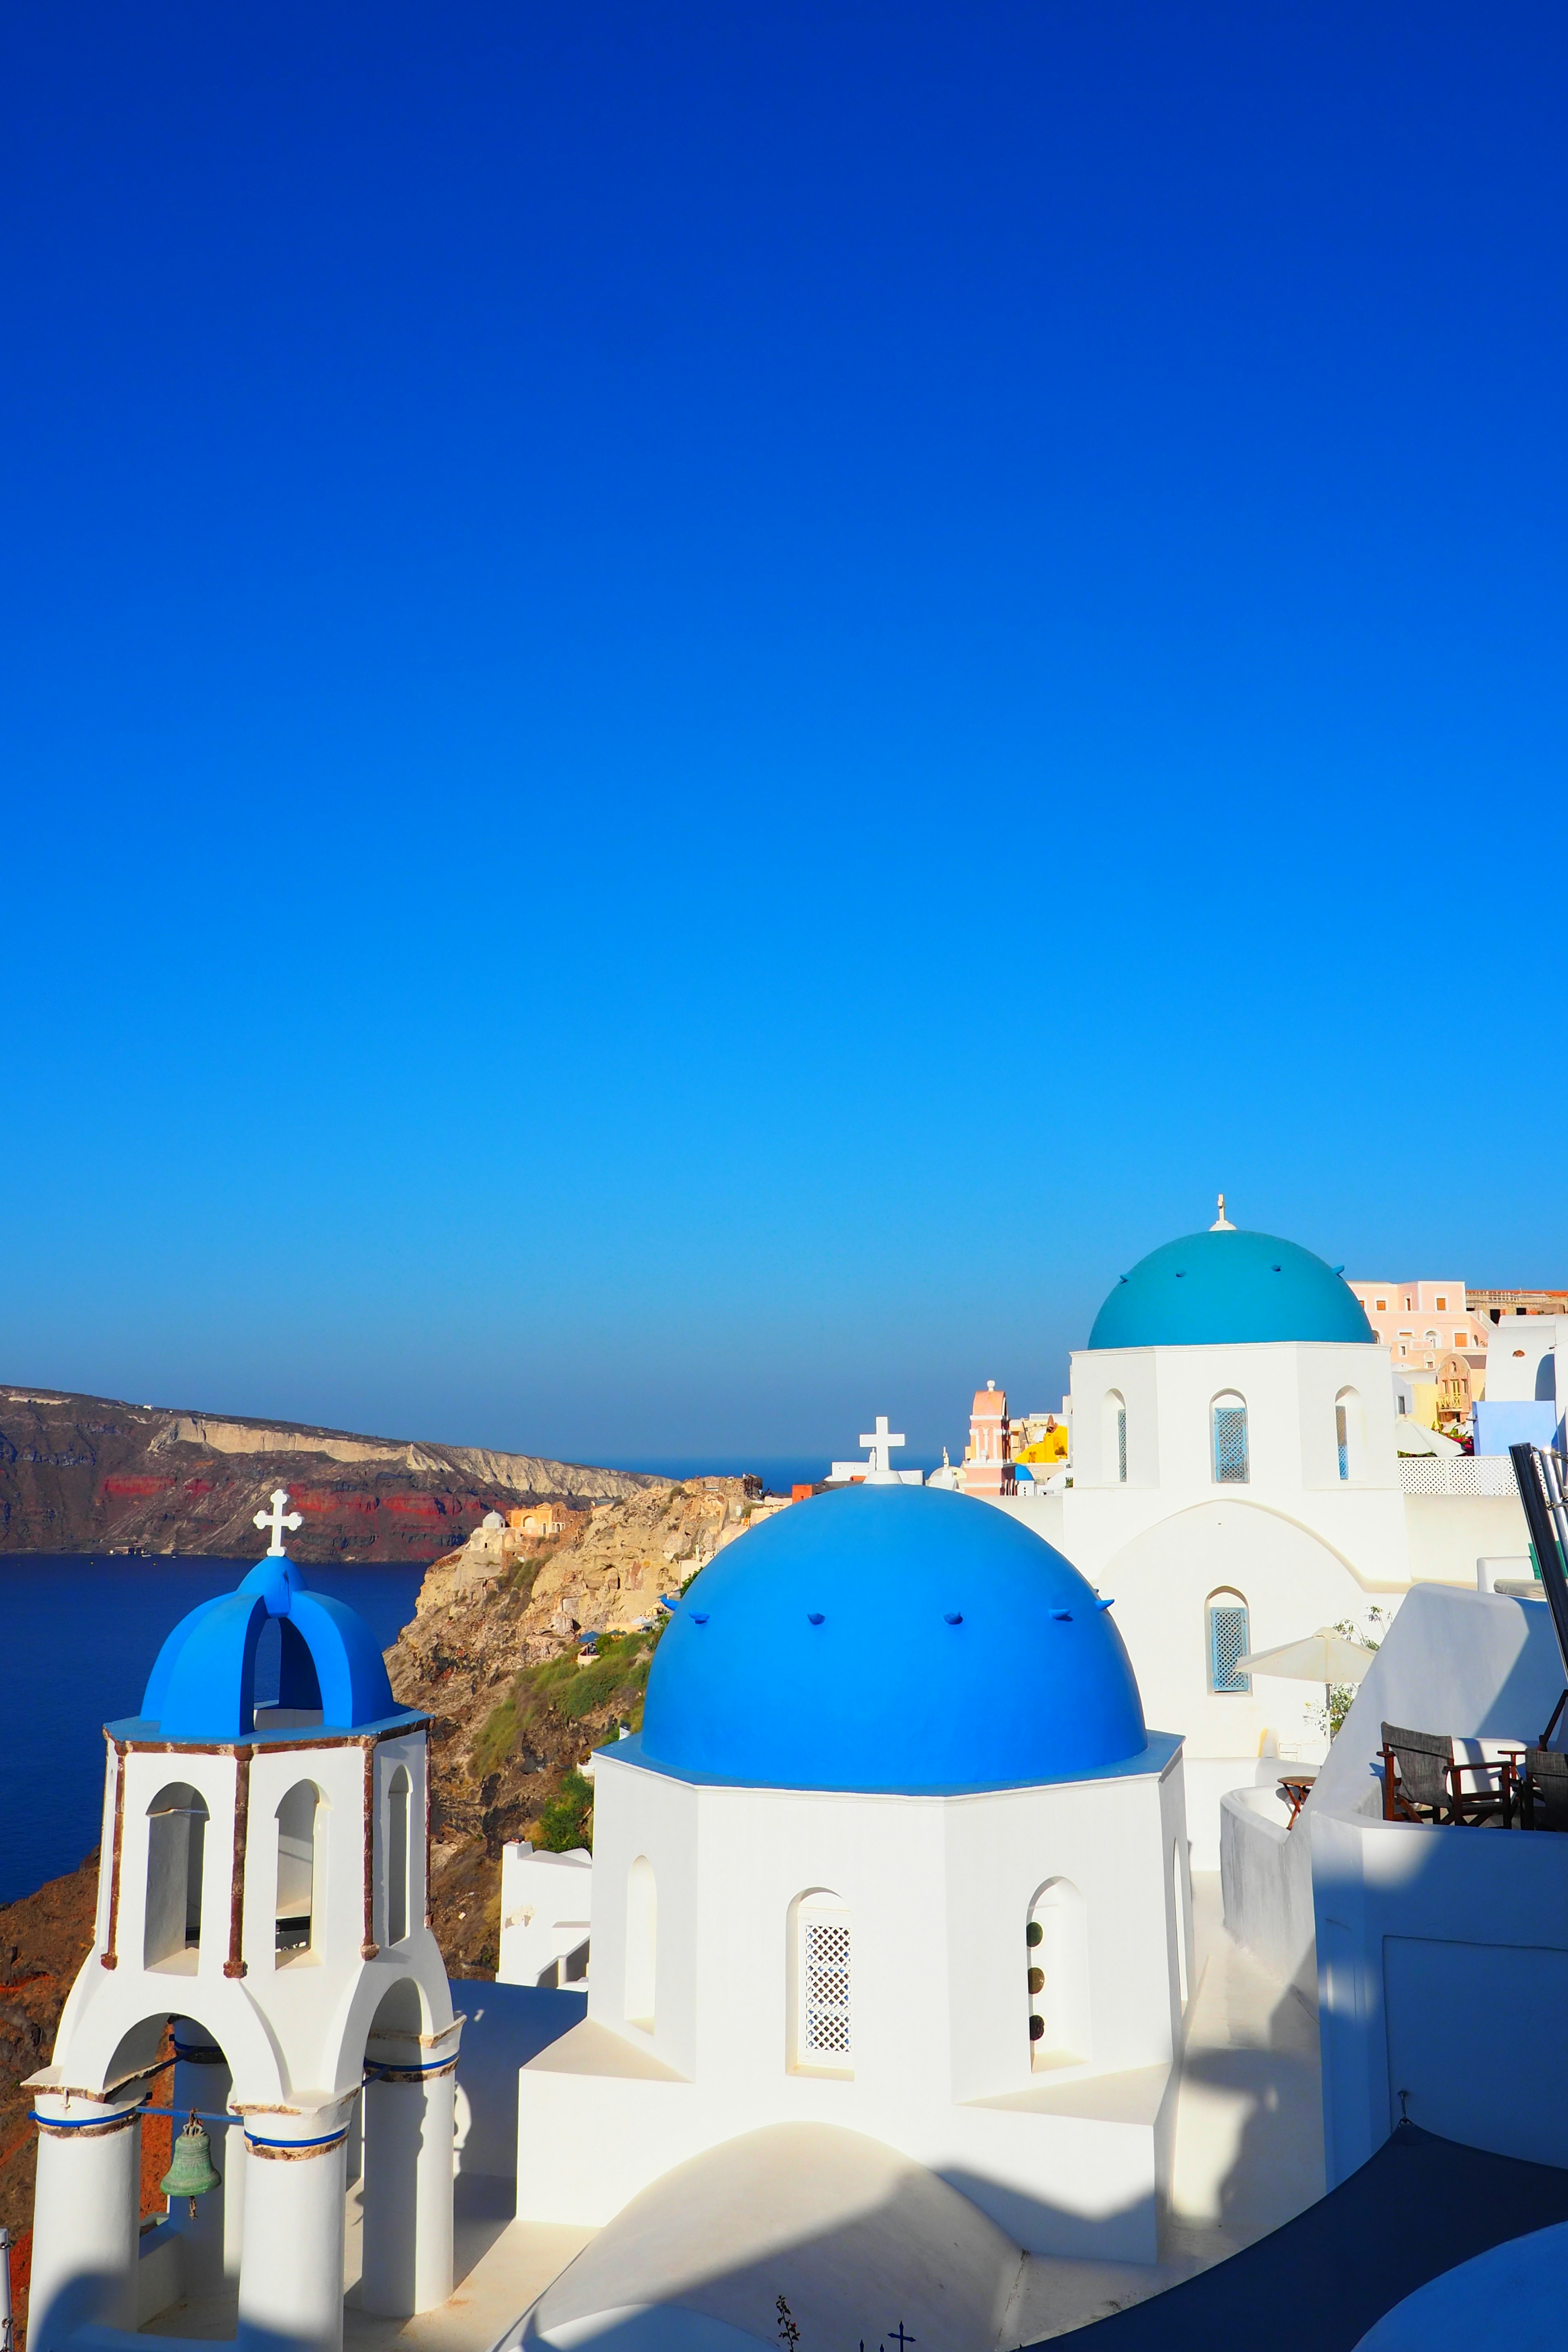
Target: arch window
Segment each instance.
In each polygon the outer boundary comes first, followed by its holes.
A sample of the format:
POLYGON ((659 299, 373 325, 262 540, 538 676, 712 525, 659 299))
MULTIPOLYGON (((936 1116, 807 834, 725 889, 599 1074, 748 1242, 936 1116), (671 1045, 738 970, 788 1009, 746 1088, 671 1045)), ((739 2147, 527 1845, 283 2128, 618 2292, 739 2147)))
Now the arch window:
POLYGON ((1211 1412, 1214 1480, 1224 1485, 1249 1483, 1249 1460, 1247 1411, 1245 1400, 1237 1392, 1225 1392, 1215 1399, 1211 1412))
POLYGON ((1103 1456, 1107 1483, 1127 1483, 1127 1418, 1125 1402, 1121 1392, 1112 1390, 1105 1397, 1103 1410, 1103 1456))
POLYGON ((1030 1906, 1026 1929, 1031 2064, 1038 2072, 1082 2063, 1089 2056, 1088 1939, 1085 1906, 1080 1891, 1070 1882, 1061 1877, 1046 1883, 1030 1906))
POLYGON ((627 1882, 625 2008, 627 2021, 650 2033, 655 2030, 656 2008, 658 1908, 656 1874, 646 1856, 638 1856, 632 1864, 627 1882))
POLYGON ((1341 1391, 1335 1402, 1335 1423, 1338 1476, 1342 1482, 1347 1482, 1359 1474, 1361 1451, 1361 1407, 1359 1396, 1353 1389, 1341 1391))
POLYGON ((1241 1594, 1224 1590, 1211 1596, 1206 1605, 1209 1657, 1210 1688, 1217 1695, 1247 1695, 1251 1690, 1250 1675, 1238 1670, 1238 1661, 1247 1655, 1250 1648, 1248 1607, 1241 1594))
POLYGON ((794 1992, 794 2063, 802 2070, 848 2074, 854 2069, 850 1911, 831 1891, 820 1890, 796 1899, 791 1955, 794 1992))
POLYGON ((394 1773, 388 1791, 388 1827, 386 1876, 387 1941, 391 1946, 402 1942, 409 1933, 409 1822, 411 1786, 407 1769, 400 1764, 394 1773))
POLYGON ((306 1780, 292 1787, 281 1800, 277 1811, 278 1842, 275 1916, 275 1950, 279 1958, 310 1950, 313 1942, 316 1913, 317 1828, 322 1801, 315 1785, 306 1780))
POLYGON ((148 1807, 148 1851, 143 1953, 144 1967, 195 1970, 199 1958, 205 1829, 209 1814, 204 1800, 190 1784, 172 1783, 158 1791, 148 1807))

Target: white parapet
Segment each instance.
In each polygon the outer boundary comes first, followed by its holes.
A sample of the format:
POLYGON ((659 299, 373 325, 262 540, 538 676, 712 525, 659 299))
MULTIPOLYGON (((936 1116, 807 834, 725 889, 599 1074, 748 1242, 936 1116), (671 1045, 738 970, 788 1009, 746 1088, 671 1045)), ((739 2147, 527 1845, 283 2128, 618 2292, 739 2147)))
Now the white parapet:
POLYGON ((593 1862, 589 1850, 578 1848, 564 1853, 535 1852, 528 1842, 510 1842, 502 1850, 500 1952, 498 1982, 552 1987, 587 1979, 593 1862))

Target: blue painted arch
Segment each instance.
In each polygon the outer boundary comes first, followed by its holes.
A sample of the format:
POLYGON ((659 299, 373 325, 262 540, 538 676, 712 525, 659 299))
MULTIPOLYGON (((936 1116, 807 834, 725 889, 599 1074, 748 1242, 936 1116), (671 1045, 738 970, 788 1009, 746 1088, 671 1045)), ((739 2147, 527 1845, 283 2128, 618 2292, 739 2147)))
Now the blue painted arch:
POLYGON ((295 1562, 270 1555, 253 1567, 234 1593, 203 1602, 177 1623, 159 1652, 143 1696, 141 1718, 157 1725, 161 1738, 176 1740, 245 1738, 254 1734, 260 1650, 269 1622, 279 1626, 279 1706, 310 1712, 320 1709, 323 1729, 350 1730, 382 1722, 398 1714, 382 1655, 364 1621, 346 1604, 306 1589, 295 1562))

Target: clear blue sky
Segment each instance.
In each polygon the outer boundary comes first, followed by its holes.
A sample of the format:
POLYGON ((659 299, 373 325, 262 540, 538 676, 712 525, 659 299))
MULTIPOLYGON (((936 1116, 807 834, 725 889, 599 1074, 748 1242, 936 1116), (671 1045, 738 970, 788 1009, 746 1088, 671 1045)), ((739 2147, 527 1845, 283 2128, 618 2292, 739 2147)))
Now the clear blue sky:
POLYGON ((0 1378, 608 1459, 843 1450, 880 1407, 924 1450, 961 1437, 978 1380, 1049 1405, 1104 1290, 1144 1250, 1231 1210, 1358 1270, 1564 1283, 1563 1025, 1568 19, 1548 5, 74 5, 11 12, 0 40, 0 194, 5 216, 3 663, 5 1103, 0 1378))

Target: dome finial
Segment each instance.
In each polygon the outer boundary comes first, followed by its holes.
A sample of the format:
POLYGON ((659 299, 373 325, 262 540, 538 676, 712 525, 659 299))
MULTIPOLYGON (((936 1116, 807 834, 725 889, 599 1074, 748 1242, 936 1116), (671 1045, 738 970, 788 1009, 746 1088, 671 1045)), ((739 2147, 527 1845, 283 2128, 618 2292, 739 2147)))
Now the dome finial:
POLYGON ((1226 1199, 1222 1191, 1217 1196, 1218 1216, 1209 1229, 1211 1232, 1230 1231, 1237 1230, 1227 1218, 1226 1213, 1226 1199))
POLYGON ((289 1491, 279 1486, 270 1495, 271 1511, 258 1511, 252 1523, 259 1529, 271 1531, 271 1539, 266 1557, 286 1557, 282 1538, 285 1530, 297 1531, 304 1523, 300 1512, 288 1512, 286 1507, 289 1500, 289 1491))

